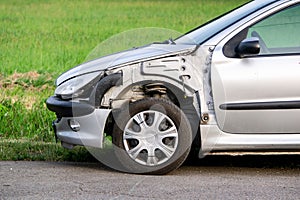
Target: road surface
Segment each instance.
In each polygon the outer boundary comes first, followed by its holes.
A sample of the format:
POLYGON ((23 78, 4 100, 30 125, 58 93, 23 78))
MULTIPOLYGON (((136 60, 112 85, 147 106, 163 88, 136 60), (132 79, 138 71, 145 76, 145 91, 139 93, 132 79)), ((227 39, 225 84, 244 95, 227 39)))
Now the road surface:
POLYGON ((136 175, 120 173, 109 169, 98 163, 43 162, 5 161, 0 161, 0 199, 115 199, 186 199, 290 199, 300 199, 300 156, 291 156, 287 158, 283 156, 273 157, 246 157, 236 158, 217 156, 201 162, 185 165, 170 174, 162 176, 136 175))

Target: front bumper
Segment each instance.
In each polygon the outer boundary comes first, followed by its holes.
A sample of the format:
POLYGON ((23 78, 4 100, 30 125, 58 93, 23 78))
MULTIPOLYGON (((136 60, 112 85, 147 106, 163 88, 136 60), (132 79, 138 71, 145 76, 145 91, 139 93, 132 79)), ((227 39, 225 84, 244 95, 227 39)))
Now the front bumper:
POLYGON ((80 145, 99 148, 103 148, 104 131, 105 125, 108 117, 112 109, 96 109, 92 106, 86 103, 75 102, 67 101, 62 100, 55 96, 49 98, 46 103, 49 110, 53 111, 58 115, 58 119, 54 121, 53 125, 55 132, 57 138, 64 143, 70 146, 75 145, 80 145), (71 123, 75 123, 74 122, 78 125, 76 129, 72 128, 71 123))

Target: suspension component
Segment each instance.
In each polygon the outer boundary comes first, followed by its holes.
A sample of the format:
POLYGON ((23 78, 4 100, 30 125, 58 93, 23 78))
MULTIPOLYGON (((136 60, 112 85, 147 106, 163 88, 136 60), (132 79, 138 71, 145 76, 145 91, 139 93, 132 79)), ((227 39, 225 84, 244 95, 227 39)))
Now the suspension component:
POLYGON ((150 84, 144 85, 144 91, 146 95, 153 97, 165 97, 167 93, 167 88, 163 85, 165 84, 159 83, 152 83, 150 84))

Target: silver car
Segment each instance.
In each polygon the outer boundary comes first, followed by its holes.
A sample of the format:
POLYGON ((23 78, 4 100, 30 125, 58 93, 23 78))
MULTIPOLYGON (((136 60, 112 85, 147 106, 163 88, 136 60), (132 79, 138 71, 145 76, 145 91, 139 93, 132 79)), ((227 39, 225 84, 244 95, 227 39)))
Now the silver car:
POLYGON ((55 94, 47 100, 47 108, 56 113, 57 117, 53 124, 56 135, 64 147, 71 148, 76 145, 82 145, 99 149, 103 148, 105 136, 111 136, 115 156, 109 157, 118 163, 118 170, 134 173, 164 174, 179 167, 186 159, 191 149, 196 149, 200 158, 210 152, 228 151, 233 152, 265 152, 300 151, 300 0, 254 0, 175 39, 160 43, 156 43, 106 56, 80 65, 62 74, 57 80, 55 94))

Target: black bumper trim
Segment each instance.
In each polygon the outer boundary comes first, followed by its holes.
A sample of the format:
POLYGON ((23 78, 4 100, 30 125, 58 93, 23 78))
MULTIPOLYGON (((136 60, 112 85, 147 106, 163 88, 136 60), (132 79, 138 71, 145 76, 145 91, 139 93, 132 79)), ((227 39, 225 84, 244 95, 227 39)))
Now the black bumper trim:
POLYGON ((52 122, 52 126, 55 136, 55 140, 57 144, 58 141, 57 133, 56 122, 58 122, 58 119, 56 119, 56 120, 52 122))
POLYGON ((81 103, 75 102, 65 101, 61 99, 56 96, 52 96, 48 98, 46 102, 47 108, 51 111, 55 112, 59 117, 75 117, 84 116, 90 114, 95 110, 94 106, 91 105, 86 103, 81 103))

